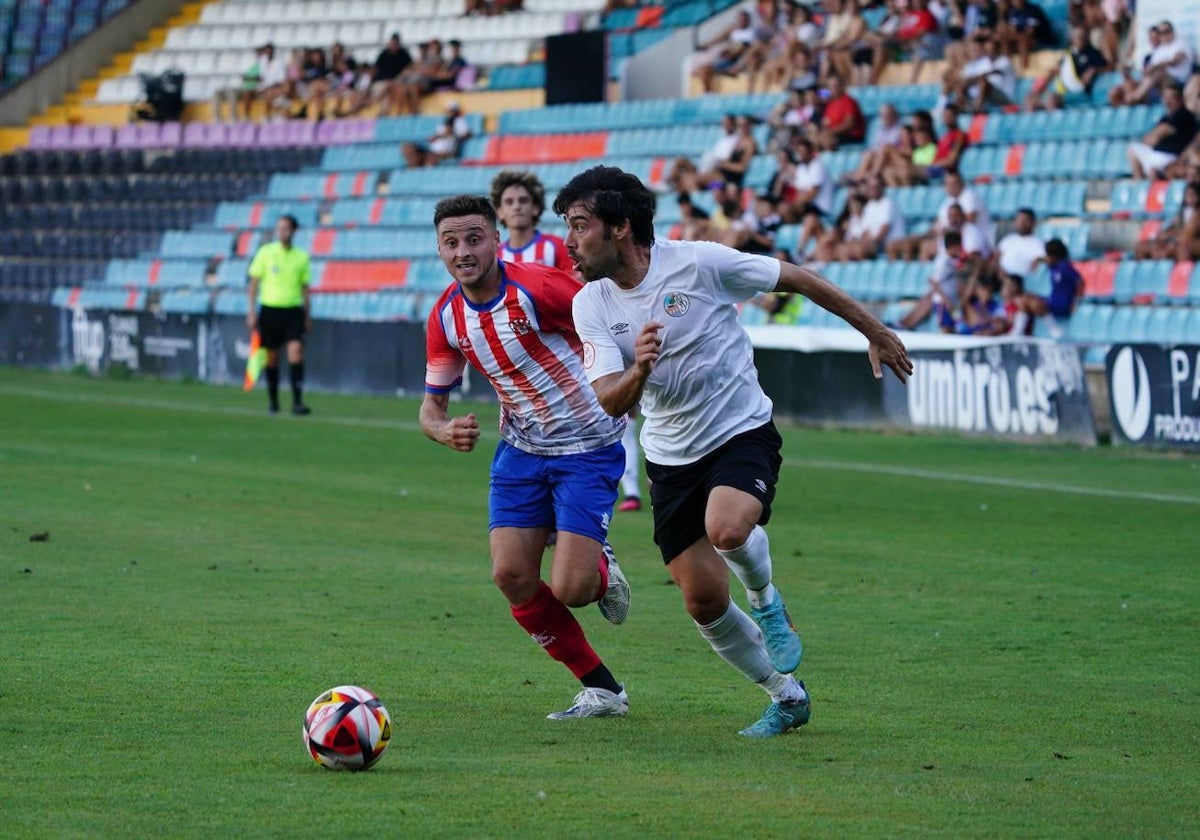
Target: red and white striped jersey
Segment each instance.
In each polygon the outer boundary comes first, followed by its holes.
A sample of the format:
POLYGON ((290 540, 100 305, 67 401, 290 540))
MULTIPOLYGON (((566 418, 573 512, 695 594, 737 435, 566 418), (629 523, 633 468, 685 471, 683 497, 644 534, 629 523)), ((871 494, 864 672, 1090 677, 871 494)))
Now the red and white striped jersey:
POLYGON ((459 386, 467 362, 490 381, 500 401, 500 435, 513 446, 537 455, 560 455, 591 451, 607 446, 621 438, 626 421, 604 413, 583 370, 582 347, 571 317, 572 301, 583 284, 571 274, 535 264, 500 264, 501 280, 498 296, 486 304, 476 304, 466 299, 456 282, 441 295, 428 320, 426 392, 444 394, 459 386))
POLYGON ((536 231, 534 237, 524 248, 514 250, 507 239, 497 251, 498 259, 511 263, 535 263, 558 268, 574 275, 574 261, 569 257, 563 240, 557 236, 536 231))

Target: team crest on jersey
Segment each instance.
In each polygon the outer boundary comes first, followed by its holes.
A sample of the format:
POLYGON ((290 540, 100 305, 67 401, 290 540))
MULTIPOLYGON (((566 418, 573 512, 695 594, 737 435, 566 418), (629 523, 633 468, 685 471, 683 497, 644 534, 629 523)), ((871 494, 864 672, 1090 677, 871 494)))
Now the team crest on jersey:
POLYGON ((456 336, 458 347, 464 351, 469 351, 471 348, 471 341, 469 335, 464 333, 456 336))
POLYGON ((585 368, 590 369, 593 365, 595 361, 595 348, 593 344, 585 341, 583 344, 583 361, 585 368))
POLYGON ((510 320, 510 326, 515 335, 519 336, 526 335, 532 332, 533 328, 529 319, 523 317, 519 317, 510 320))
POLYGON ((686 294, 678 292, 668 292, 663 299, 663 303, 664 309, 669 316, 678 318, 684 316, 690 307, 690 300, 686 294))

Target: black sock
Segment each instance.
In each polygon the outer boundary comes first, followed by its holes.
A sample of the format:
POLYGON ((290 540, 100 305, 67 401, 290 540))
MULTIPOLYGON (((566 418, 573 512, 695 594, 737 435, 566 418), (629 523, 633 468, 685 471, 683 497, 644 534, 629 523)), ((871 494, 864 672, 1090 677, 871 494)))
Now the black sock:
POLYGON ((268 367, 265 369, 270 405, 273 409, 278 409, 279 370, 277 366, 275 367, 268 367))
POLYGON ((618 693, 622 690, 622 686, 617 682, 612 674, 605 665, 601 664, 580 678, 581 683, 586 687, 603 688, 613 692, 614 694, 618 693))
POLYGON ((302 404, 302 397, 304 374, 304 364, 303 361, 289 364, 289 371, 294 405, 298 405, 302 404))

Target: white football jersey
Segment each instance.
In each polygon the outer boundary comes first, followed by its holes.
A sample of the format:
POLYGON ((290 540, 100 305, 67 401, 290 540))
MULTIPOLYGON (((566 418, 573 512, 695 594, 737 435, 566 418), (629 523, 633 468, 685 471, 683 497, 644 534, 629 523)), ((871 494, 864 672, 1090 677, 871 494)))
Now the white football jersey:
POLYGON ((739 323, 735 304, 777 287, 781 265, 775 258, 746 254, 709 241, 657 241, 651 246, 649 272, 636 288, 624 291, 608 278, 587 283, 573 300, 573 318, 583 346, 585 372, 589 381, 626 370, 634 362, 634 343, 646 322, 660 322, 661 354, 645 385, 640 405, 644 421, 639 439, 649 461, 661 465, 682 465, 695 462, 738 434, 759 427, 772 418, 772 403, 759 385, 750 339, 739 323))

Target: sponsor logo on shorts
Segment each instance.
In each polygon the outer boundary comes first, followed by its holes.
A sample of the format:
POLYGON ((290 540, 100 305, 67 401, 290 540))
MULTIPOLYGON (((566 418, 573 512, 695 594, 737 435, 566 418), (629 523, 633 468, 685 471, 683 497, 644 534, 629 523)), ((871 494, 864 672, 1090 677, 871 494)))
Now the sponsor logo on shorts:
POLYGON ((679 292, 668 292, 663 299, 663 305, 664 309, 669 316, 678 318, 683 316, 690 309, 690 300, 686 294, 679 292))

